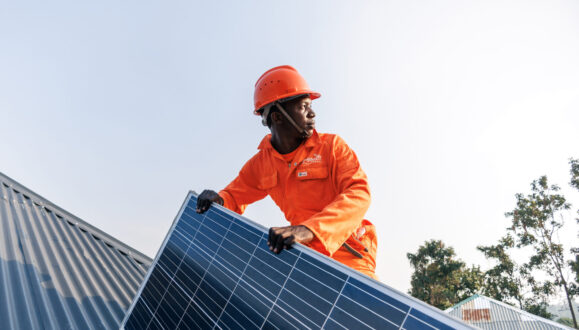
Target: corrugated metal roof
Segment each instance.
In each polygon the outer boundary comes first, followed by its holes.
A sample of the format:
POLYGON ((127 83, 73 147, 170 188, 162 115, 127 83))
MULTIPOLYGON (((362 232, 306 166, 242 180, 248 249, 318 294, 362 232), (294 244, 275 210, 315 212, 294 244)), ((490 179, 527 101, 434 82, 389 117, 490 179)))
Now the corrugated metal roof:
POLYGON ((152 261, 151 259, 62 209, 1 173, 0 174, 0 329, 109 329, 118 328, 152 261))
POLYGON ((491 298, 479 295, 475 295, 444 311, 445 312, 467 323, 474 325, 483 329, 571 329, 561 324, 532 314, 491 298))

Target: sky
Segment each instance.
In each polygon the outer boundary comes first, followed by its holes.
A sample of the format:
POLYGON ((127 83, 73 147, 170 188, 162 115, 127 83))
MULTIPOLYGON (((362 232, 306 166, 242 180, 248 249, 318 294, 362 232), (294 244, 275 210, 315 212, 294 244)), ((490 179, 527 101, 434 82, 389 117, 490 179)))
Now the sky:
MULTIPOLYGON (((253 114, 253 85, 261 74, 273 66, 292 64, 322 96, 313 103, 318 131, 340 135, 356 153, 371 185, 372 203, 366 217, 377 226, 379 238, 377 274, 382 282, 401 291, 409 290, 411 269, 405 254, 416 251, 427 239, 442 239, 465 263, 490 266, 475 246, 494 244, 509 225, 504 213, 515 208, 515 193, 529 192, 531 181, 545 174, 579 208, 579 194, 569 189, 569 157, 579 158, 579 8, 578 1, 199 1, 0 1, 0 171, 84 220, 147 255, 154 258, 189 190, 221 189, 233 179, 268 131, 253 114)), ((249 207, 244 215, 266 226, 282 226, 288 222, 268 197, 249 207)), ((573 210, 560 238, 569 245, 578 243, 573 210)))

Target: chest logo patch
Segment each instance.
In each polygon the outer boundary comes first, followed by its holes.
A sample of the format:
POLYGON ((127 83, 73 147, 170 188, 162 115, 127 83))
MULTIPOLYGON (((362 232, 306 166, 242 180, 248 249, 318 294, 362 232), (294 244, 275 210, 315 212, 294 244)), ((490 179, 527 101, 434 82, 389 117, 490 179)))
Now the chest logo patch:
POLYGON ((312 156, 304 159, 302 163, 305 165, 317 163, 321 163, 322 162, 322 158, 320 154, 313 154, 312 156))
POLYGON ((307 171, 302 171, 304 172, 298 172, 297 176, 299 177, 303 177, 307 176, 308 172, 307 174, 307 171))

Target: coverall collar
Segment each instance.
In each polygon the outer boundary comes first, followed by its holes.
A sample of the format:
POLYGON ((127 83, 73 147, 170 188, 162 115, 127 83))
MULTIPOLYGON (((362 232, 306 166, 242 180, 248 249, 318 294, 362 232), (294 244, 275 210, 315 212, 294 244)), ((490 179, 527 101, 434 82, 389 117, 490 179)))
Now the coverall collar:
MULTIPOLYGON (((273 147, 271 144, 271 134, 267 134, 263 139, 259 145, 257 149, 262 150, 271 149, 277 152, 273 147)), ((316 130, 314 129, 312 136, 310 136, 304 143, 305 147, 312 147, 318 144, 320 139, 320 138, 316 130)))

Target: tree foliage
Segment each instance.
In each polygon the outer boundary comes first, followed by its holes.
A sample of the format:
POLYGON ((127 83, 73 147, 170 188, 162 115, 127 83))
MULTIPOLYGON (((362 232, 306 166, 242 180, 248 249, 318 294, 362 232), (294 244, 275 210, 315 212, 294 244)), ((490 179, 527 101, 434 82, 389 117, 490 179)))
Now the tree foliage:
POLYGON ((499 240, 498 244, 490 246, 478 246, 477 249, 483 253, 487 259, 495 260, 495 266, 485 272, 483 290, 482 294, 497 300, 505 302, 509 302, 514 299, 522 310, 524 306, 524 299, 522 291, 524 279, 522 275, 520 267, 516 263, 511 257, 508 250, 514 246, 514 241, 511 235, 507 235, 499 240))
POLYGON ((482 273, 478 267, 467 268, 463 262, 456 258, 453 247, 446 247, 442 241, 438 240, 425 241, 424 246, 420 246, 415 254, 409 253, 407 255, 411 265, 414 269, 411 280, 411 290, 408 292, 413 296, 432 305, 441 309, 446 309, 471 296, 477 292, 482 282, 482 273))
POLYGON ((483 277, 483 284, 481 290, 482 294, 497 300, 510 304, 517 305, 518 308, 546 318, 551 318, 552 315, 547 311, 547 305, 548 294, 542 293, 539 287, 534 288, 537 284, 533 276, 523 267, 515 262, 510 255, 510 251, 514 246, 514 239, 509 233, 505 237, 501 238, 496 245, 486 246, 478 246, 477 249, 483 253, 487 259, 494 260, 495 266, 484 272, 483 277))
MULTIPOLYGON (((579 191, 579 159, 574 159, 570 158, 569 163, 571 166, 570 173, 571 177, 570 184, 571 186, 579 191)), ((571 252, 574 256, 574 260, 570 260, 569 264, 572 270, 575 274, 575 281, 579 284, 579 247, 572 247, 571 252)), ((579 295, 577 288, 575 288, 574 294, 579 295)), ((579 217, 575 220, 579 223, 579 217)), ((579 216, 579 208, 577 212, 579 216)))
POLYGON ((487 258, 496 260, 496 266, 485 272, 485 281, 484 290, 487 295, 502 301, 515 300, 521 308, 534 314, 546 317, 552 316, 547 312, 548 299, 556 293, 558 288, 563 291, 572 312, 573 321, 577 322, 571 306, 572 299, 577 293, 577 285, 566 276, 569 266, 577 268, 577 264, 566 259, 564 246, 559 242, 557 234, 564 224, 563 211, 569 210, 571 206, 560 192, 560 188, 556 185, 550 185, 546 176, 542 176, 531 183, 531 193, 526 195, 522 194, 516 194, 516 205, 513 210, 505 214, 511 221, 511 226, 507 228, 507 234, 494 246, 479 246, 478 248, 487 258), (526 248, 531 249, 532 253, 529 258, 519 265, 511 260, 509 250, 515 248, 519 249, 526 248))
MULTIPOLYGON (((566 259, 565 248, 558 238, 558 232, 563 228, 566 214, 571 207, 557 185, 549 184, 547 176, 542 176, 531 182, 531 190, 529 194, 516 194, 516 204, 513 210, 504 214, 511 221, 506 233, 495 245, 476 247, 488 259, 493 261, 494 266, 483 273, 477 265, 467 269, 464 262, 456 258, 453 247, 446 247, 441 240, 426 241, 415 254, 408 253, 407 257, 414 269, 411 280, 411 295, 441 309, 447 308, 477 293, 511 304, 534 314, 547 318, 553 317, 547 310, 549 300, 556 294, 564 292, 572 316, 571 325, 577 328, 577 319, 572 306, 572 298, 579 295, 579 247, 571 247, 572 259, 566 259), (513 259, 513 252, 519 250, 530 252, 527 257, 513 259), (568 277, 571 271, 574 277, 568 277)), ((571 186, 579 191, 579 159, 570 159, 571 186)), ((574 219, 579 223, 579 218, 574 219)))

